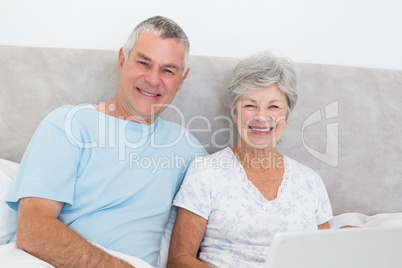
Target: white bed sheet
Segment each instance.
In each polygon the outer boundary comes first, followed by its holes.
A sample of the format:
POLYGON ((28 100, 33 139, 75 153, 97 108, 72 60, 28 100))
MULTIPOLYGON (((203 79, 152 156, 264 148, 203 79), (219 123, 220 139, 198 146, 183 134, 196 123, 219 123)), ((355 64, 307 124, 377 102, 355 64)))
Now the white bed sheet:
POLYGON ((337 229, 343 226, 355 226, 363 228, 368 227, 374 227, 397 226, 402 226, 402 212, 397 213, 382 213, 371 216, 369 216, 359 213, 344 213, 333 217, 329 222, 331 229, 337 229))
MULTIPOLYGON (((402 212, 400 213, 385 213, 369 216, 358 213, 346 213, 335 216, 330 221, 331 229, 336 229, 345 226, 357 226, 363 228, 387 226, 400 226, 402 229, 402 212)), ((14 242, 6 245, 0 245, 0 268, 41 268, 54 267, 49 264, 17 248, 14 242)), ((121 253, 105 249, 99 246, 101 248, 110 254, 124 260, 138 268, 151 268, 152 266, 140 259, 135 257, 126 255, 121 253)), ((166 244, 162 248, 165 252, 161 253, 161 258, 163 259, 161 267, 165 267, 167 256, 167 250, 165 250, 166 244)))
MULTIPOLYGON (((15 242, 4 245, 0 245, 0 267, 3 268, 52 268, 55 267, 33 256, 24 251, 17 248, 15 242)), ((121 259, 129 263, 137 268, 153 268, 148 263, 136 257, 131 256, 127 255, 114 251, 108 250, 97 245, 95 245, 107 252, 111 255, 121 259)))

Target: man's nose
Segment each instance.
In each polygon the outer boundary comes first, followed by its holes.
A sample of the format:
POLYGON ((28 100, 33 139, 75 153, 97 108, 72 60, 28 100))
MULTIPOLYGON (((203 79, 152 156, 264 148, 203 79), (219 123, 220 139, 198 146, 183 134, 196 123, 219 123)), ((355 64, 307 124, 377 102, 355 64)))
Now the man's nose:
POLYGON ((155 87, 159 85, 160 81, 159 72, 156 68, 151 68, 145 77, 145 80, 150 86, 155 87))

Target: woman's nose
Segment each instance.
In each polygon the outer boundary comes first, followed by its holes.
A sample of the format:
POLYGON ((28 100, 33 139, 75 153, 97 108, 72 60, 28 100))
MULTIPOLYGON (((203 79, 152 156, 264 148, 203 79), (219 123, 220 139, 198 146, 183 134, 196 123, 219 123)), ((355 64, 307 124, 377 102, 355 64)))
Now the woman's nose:
POLYGON ((273 126, 275 125, 277 120, 277 116, 273 112, 266 109, 258 109, 258 110, 255 116, 254 115, 254 119, 259 121, 261 123, 266 125, 273 126))
POLYGON ((271 111, 270 111, 267 109, 259 108, 257 111, 257 116, 263 119, 264 120, 272 120, 272 116, 273 117, 276 115, 271 111))

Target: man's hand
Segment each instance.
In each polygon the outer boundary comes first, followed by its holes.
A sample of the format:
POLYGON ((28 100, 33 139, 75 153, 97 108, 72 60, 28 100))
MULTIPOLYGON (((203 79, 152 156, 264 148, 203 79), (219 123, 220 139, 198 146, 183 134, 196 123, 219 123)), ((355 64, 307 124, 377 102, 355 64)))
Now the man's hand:
POLYGON ((134 267, 127 263, 111 256, 87 241, 57 219, 63 206, 63 203, 46 199, 28 197, 20 200, 17 224, 17 246, 21 249, 43 260, 56 267, 134 267))

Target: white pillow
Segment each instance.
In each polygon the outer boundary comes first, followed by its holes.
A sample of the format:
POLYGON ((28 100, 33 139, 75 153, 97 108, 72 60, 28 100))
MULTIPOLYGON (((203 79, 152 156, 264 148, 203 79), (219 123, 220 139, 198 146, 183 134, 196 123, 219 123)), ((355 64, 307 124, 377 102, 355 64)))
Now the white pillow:
POLYGON ((0 158, 0 245, 8 243, 14 235, 16 231, 17 212, 12 209, 5 203, 5 199, 7 195, 9 189, 11 185, 19 167, 19 164, 11 161, 5 160, 0 158))

